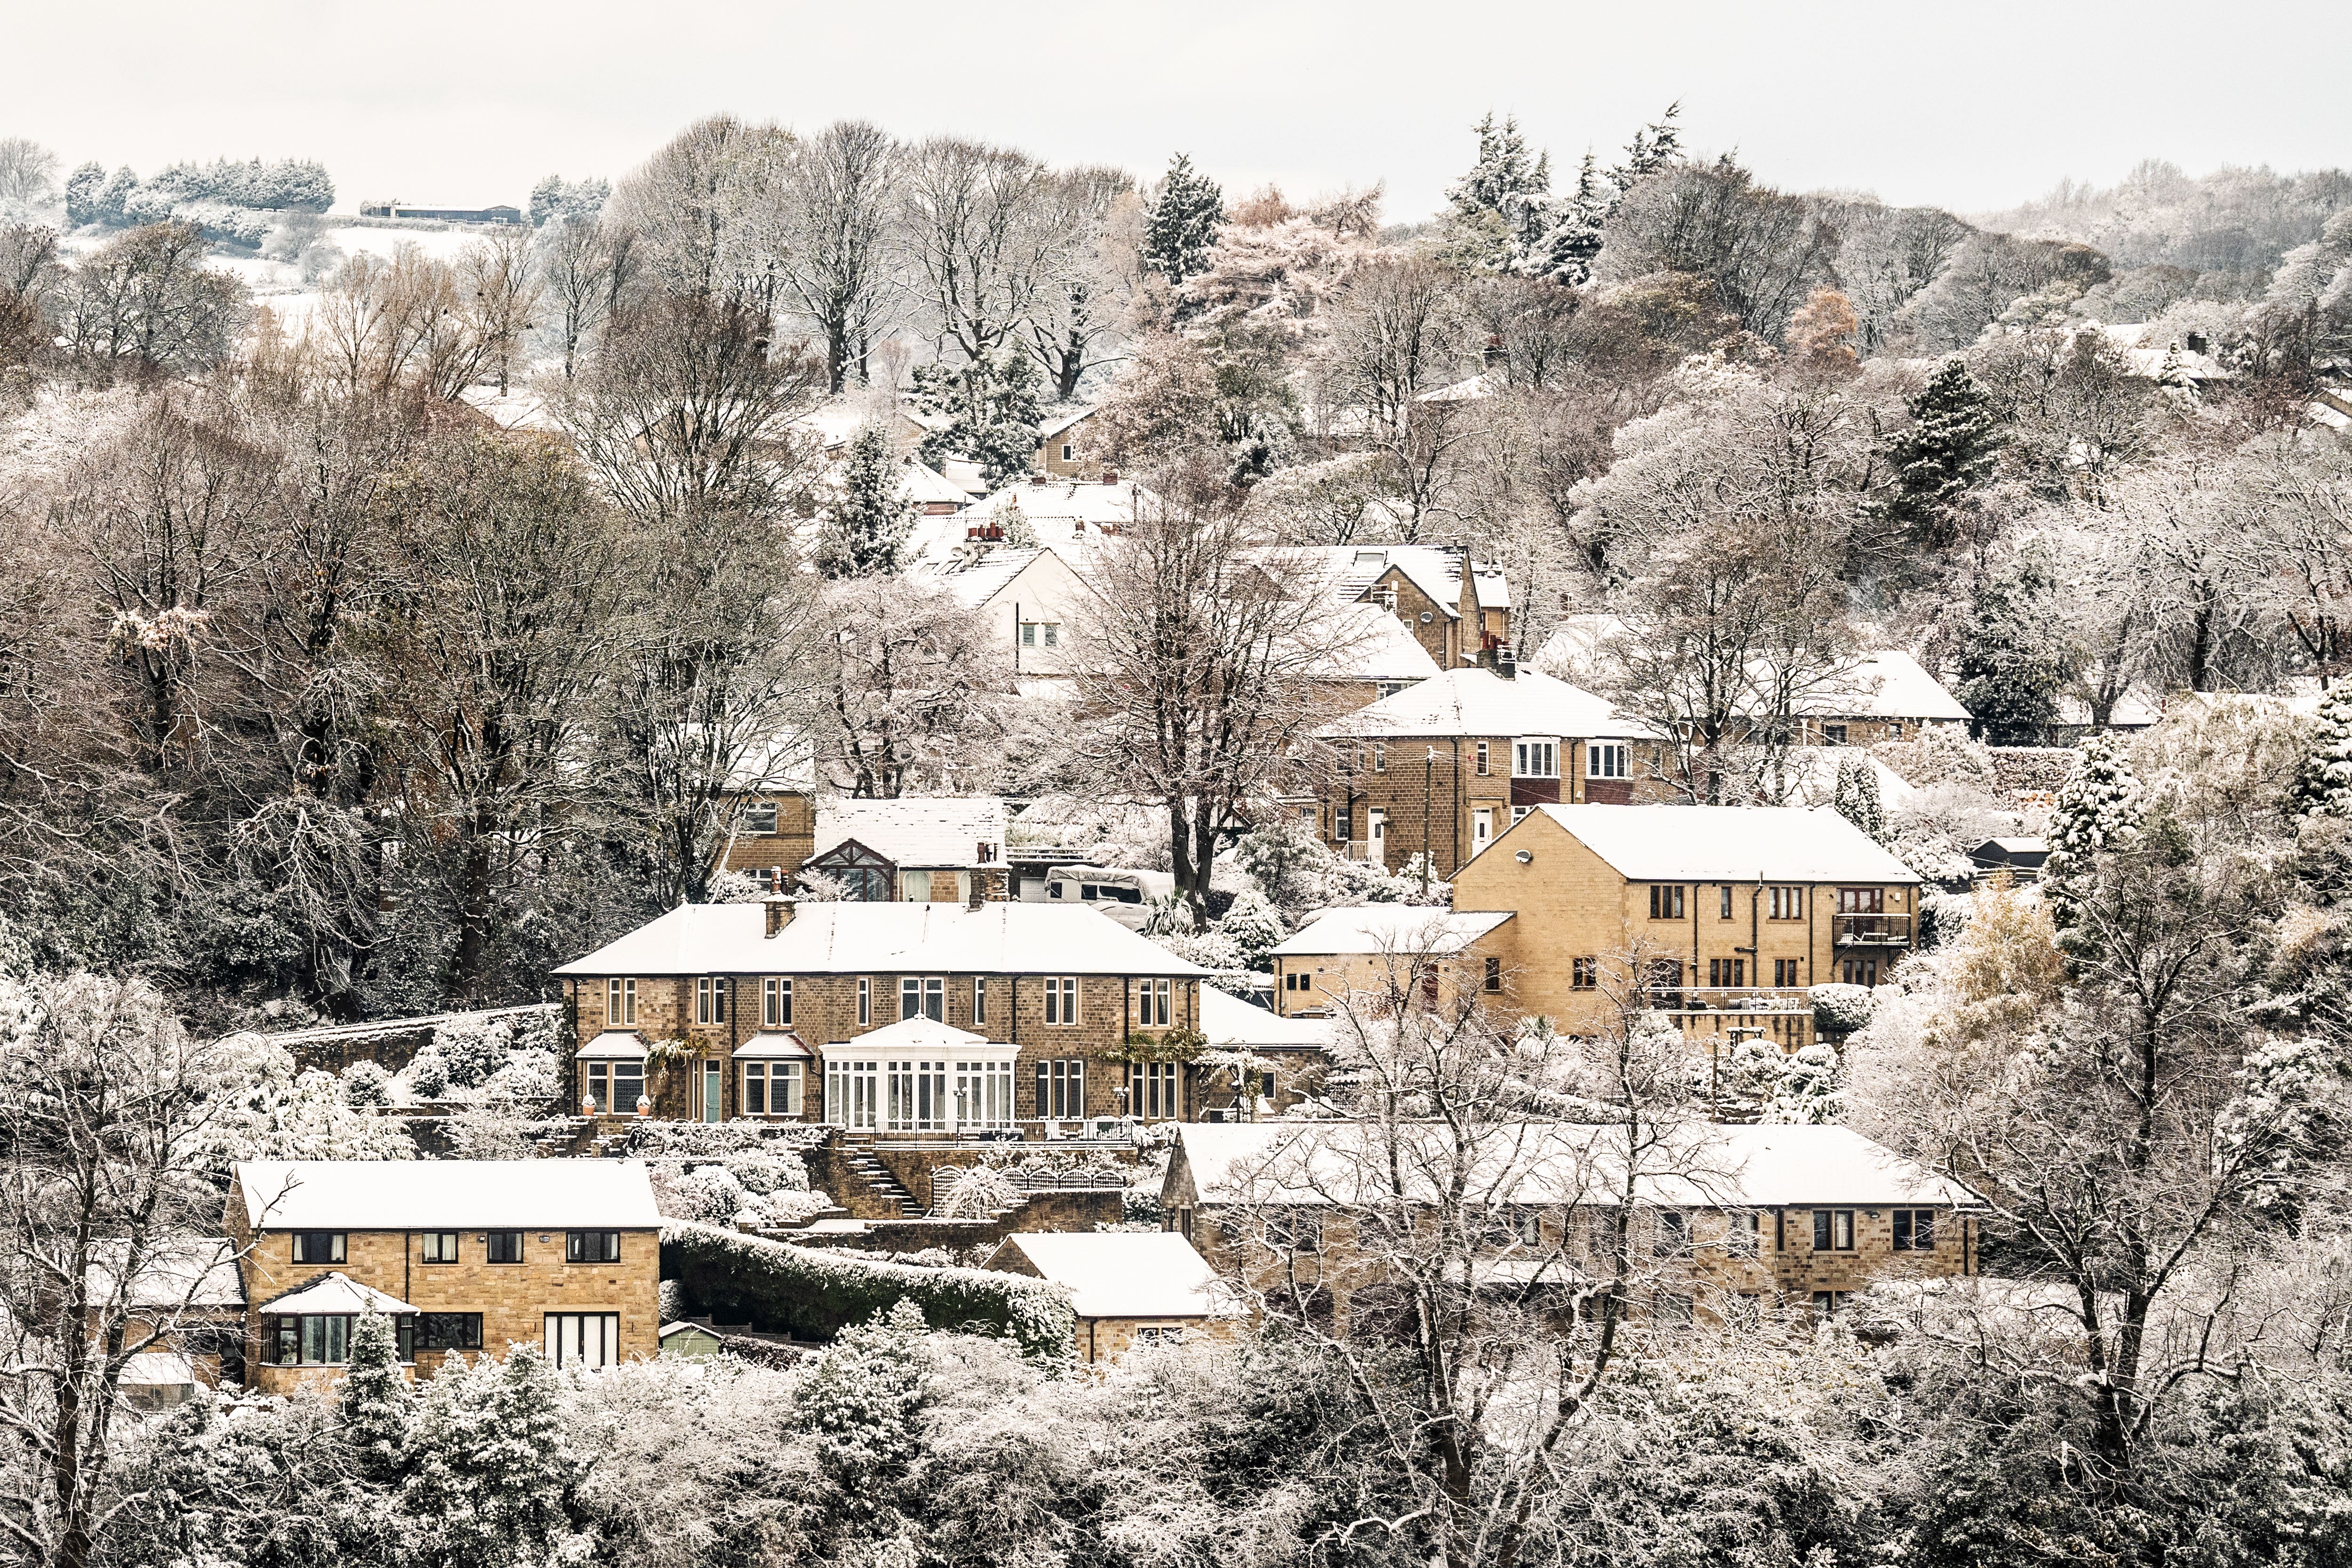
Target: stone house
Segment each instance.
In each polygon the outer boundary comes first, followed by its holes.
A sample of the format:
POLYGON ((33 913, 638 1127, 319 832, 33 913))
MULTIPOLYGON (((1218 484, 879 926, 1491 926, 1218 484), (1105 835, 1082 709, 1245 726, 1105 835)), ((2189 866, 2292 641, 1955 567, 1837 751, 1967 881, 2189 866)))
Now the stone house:
POLYGON ((995 544, 930 569, 940 574, 958 601, 979 613, 1015 682, 1063 681, 1069 676, 1072 637, 1093 592, 1062 553, 1051 546, 995 544))
POLYGON ((1247 1052, 1268 1065, 1254 1069, 1255 1081, 1235 1084, 1231 1074, 1210 1074, 1199 1091, 1203 1119, 1251 1120, 1262 1115, 1276 1115, 1318 1089, 1329 1059, 1329 1028, 1324 1020, 1273 1012, 1208 984, 1200 989, 1201 1029, 1210 1050, 1247 1052))
POLYGON ((1647 1000, 1695 1039, 1723 1047, 1742 1034, 1770 1039, 1787 1052, 1807 1044, 1813 1026, 1809 987, 1831 982, 1875 987, 1916 944, 1921 879, 1833 810, 1768 807, 1542 805, 1515 825, 1453 881, 1455 909, 1511 913, 1494 936, 1508 1007, 1524 1016, 1543 1016, 1566 1033, 1589 1033, 1616 1009, 1609 993, 1628 988, 1627 962, 1638 963, 1647 1000))
POLYGON ((1329 910, 1271 950, 1276 1011, 1287 1018, 1328 1018, 1335 998, 1351 992, 1381 992, 1390 982, 1387 965, 1393 955, 1428 955, 1441 961, 1424 974, 1433 1005, 1450 1004, 1460 988, 1503 992, 1505 942, 1490 939, 1514 917, 1509 912, 1455 912, 1423 906, 1379 904, 1329 910))
POLYGON ((1317 812, 1319 833, 1338 852, 1398 870, 1426 851, 1436 876, 1448 879, 1534 806, 1562 803, 1625 804, 1643 786, 1631 763, 1640 727, 1618 714, 1606 700, 1562 680, 1505 662, 1496 668, 1453 668, 1328 723, 1321 732, 1341 749, 1342 766, 1324 789, 1317 812))
POLYGON ((1441 672, 1474 663, 1493 664, 1512 647, 1512 606, 1507 584, 1500 567, 1474 562, 1466 547, 1452 545, 1370 544, 1327 546, 1284 546, 1267 552, 1281 559, 1286 571, 1303 571, 1339 603, 1376 605, 1410 630, 1441 672))
MULTIPOLYGON (((1700 1123, 1663 1131, 1633 1175, 1634 1212, 1625 1218, 1635 1265, 1637 1309, 1675 1318, 1720 1317, 1738 1300, 1832 1310, 1878 1279, 1967 1277, 1979 1270, 1982 1205, 1968 1189, 1841 1126, 1731 1126, 1700 1123)), ((1380 1226, 1394 1209, 1384 1135, 1359 1122, 1291 1122, 1182 1127, 1161 1186, 1163 1226, 1188 1238, 1222 1275, 1265 1289, 1296 1270, 1344 1328, 1356 1293, 1391 1286, 1391 1270, 1375 1250, 1358 1248, 1357 1216, 1380 1226)), ((1468 1190, 1486 1222, 1476 1276, 1521 1294, 1549 1285, 1562 1294, 1610 1267, 1602 1247, 1629 1186, 1621 1131, 1569 1123, 1524 1123, 1468 1153, 1468 1190)), ((1406 1157, 1395 1167, 1434 1179, 1452 1176, 1450 1137, 1433 1126, 1397 1131, 1406 1157)))
POLYGON ((502 1353, 511 1344, 537 1341, 560 1365, 600 1366, 657 1353, 658 1215, 646 1166, 638 1161, 535 1160, 505 1162, 245 1162, 235 1166, 226 1225, 242 1252, 249 1386, 265 1393, 288 1393, 309 1379, 341 1376, 356 1316, 372 1310, 394 1317, 404 1363, 428 1376, 451 1352, 502 1353))
POLYGON ((816 847, 818 803, 814 790, 809 788, 774 787, 746 794, 737 798, 737 827, 727 847, 722 862, 724 869, 744 872, 759 879, 764 890, 775 891, 789 888, 816 847))
POLYGON ((1799 701, 1800 744, 1863 745, 1917 739, 1928 728, 1965 729, 1972 718, 1968 710, 1908 652, 1889 649, 1867 653, 1799 701))
POLYGON ((1058 478, 1102 479, 1116 479, 1116 467, 1086 456, 1088 447, 1087 426, 1098 411, 1095 406, 1080 406, 1051 416, 1039 426, 1039 446, 1034 459, 1036 472, 1058 478))
POLYGON ((1138 1344, 1171 1342, 1191 1332, 1229 1340, 1248 1317, 1242 1299, 1180 1234, 1162 1233, 1015 1233, 1001 1241, 984 1266, 992 1270, 1020 1274, 1065 1286, 1070 1291, 1076 1316, 1074 1335, 1076 1358, 1088 1365, 1114 1361, 1138 1344))
POLYGON ((1083 1121, 1124 1116, 1183 1121, 1198 1113, 1200 1076, 1179 1059, 1202 1026, 1199 980, 1206 972, 1083 905, 1019 902, 799 902, 779 898, 761 904, 685 905, 555 972, 576 1040, 573 1091, 600 1111, 628 1113, 641 1092, 661 1117, 717 1121, 740 1116, 830 1121, 858 1134, 1051 1134, 1083 1121))
POLYGON ((999 900, 1012 896, 1005 856, 1007 816, 1003 800, 993 796, 957 797, 907 796, 871 799, 830 796, 817 805, 812 852, 802 868, 840 881, 847 897, 862 901, 965 902, 976 897, 999 900))

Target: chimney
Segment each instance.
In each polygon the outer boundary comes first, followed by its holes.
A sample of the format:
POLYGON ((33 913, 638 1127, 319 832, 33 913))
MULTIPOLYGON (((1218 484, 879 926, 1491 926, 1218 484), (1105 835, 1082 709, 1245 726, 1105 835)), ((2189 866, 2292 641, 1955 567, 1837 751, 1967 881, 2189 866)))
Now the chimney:
POLYGON ((792 897, 770 897, 762 900, 765 915, 764 936, 773 938, 791 923, 795 912, 796 903, 792 897))
POLYGON ((983 908, 986 893, 985 873, 975 870, 968 873, 969 889, 966 909, 976 913, 983 908))
POLYGON ((1517 671, 1515 650, 1507 644, 1497 645, 1495 650, 1495 671, 1504 680, 1515 679, 1517 671))

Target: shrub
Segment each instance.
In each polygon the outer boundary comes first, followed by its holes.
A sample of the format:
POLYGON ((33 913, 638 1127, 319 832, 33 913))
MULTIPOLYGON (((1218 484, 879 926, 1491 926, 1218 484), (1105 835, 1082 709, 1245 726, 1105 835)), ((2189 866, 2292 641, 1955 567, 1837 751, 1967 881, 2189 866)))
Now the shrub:
MULTIPOLYGON (((984 1219, 1003 1210, 1019 1200, 1019 1191, 1002 1171, 982 1163, 960 1172, 935 1202, 934 1213, 943 1218, 984 1219)), ((949 1175, 949 1170, 942 1169, 937 1176, 949 1175)))
POLYGON ((375 1109, 388 1106, 391 1101, 391 1075, 379 1064, 372 1060, 361 1059, 349 1065, 341 1074, 343 1098, 346 1102, 356 1109, 375 1109))
POLYGON ((1840 984, 1825 984, 1812 986, 1810 992, 1818 1027, 1836 1032, 1850 1032, 1868 1023, 1873 1008, 1870 988, 1858 985, 1840 984))
POLYGON ((1026 1277, 977 1269, 919 1268, 791 1246, 690 1222, 671 1222, 662 1229, 662 1275, 681 1281, 693 1306, 722 1321, 749 1323, 756 1331, 828 1339, 845 1327, 869 1321, 903 1300, 914 1301, 931 1329, 973 1331, 1010 1338, 1031 1355, 1062 1358, 1073 1353, 1074 1316, 1066 1289, 1026 1277))

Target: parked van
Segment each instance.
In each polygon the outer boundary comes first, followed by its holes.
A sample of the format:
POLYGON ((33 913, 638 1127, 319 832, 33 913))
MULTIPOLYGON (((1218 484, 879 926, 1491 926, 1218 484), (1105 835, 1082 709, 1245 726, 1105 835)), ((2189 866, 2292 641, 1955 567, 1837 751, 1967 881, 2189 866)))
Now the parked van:
POLYGON ((1140 931, 1149 921, 1152 902, 1174 893, 1174 879, 1171 873, 1150 870, 1103 868, 1083 865, 1056 867, 1047 872, 1045 892, 1048 900, 1089 902, 1129 929, 1140 931))

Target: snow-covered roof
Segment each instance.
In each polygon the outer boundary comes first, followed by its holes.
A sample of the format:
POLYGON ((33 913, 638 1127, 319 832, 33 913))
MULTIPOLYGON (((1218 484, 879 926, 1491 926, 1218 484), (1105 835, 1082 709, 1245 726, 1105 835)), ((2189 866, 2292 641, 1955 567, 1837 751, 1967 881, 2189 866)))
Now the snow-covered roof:
POLYGON ((732 1051, 732 1058, 741 1060, 777 1060, 813 1059, 813 1054, 796 1033, 789 1031, 768 1030, 754 1034, 732 1051))
POLYGON ((772 937, 765 935, 765 910, 759 903, 685 905, 672 910, 554 973, 577 976, 745 973, 1110 974, 1197 977, 1207 973, 1086 905, 992 900, 974 910, 959 902, 844 902, 800 903, 793 918, 772 937))
POLYGON ((1006 824, 1004 802, 996 796, 905 796, 884 799, 830 797, 817 803, 813 855, 820 858, 852 838, 901 868, 965 868, 1001 863, 1006 824))
POLYGON ((1171 1231, 1108 1233, 1078 1232, 1016 1233, 1006 1237, 991 1263, 1014 1253, 1045 1279, 1069 1288, 1076 1314, 1082 1319, 1166 1319, 1234 1315, 1240 1310, 1236 1297, 1184 1237, 1171 1231))
POLYGON ((1210 984, 1200 987, 1199 1028, 1213 1048, 1244 1047, 1255 1049, 1328 1049, 1330 1027, 1329 1020, 1284 1017, 1210 984))
MULTIPOLYGON (((1361 599, 1391 569, 1401 574, 1451 618, 1459 618, 1466 552, 1454 546, 1411 544, 1351 544, 1348 545, 1270 547, 1261 552, 1269 559, 1279 559, 1289 570, 1323 577, 1328 593, 1346 603, 1361 599)), ((1508 608, 1507 584, 1499 566, 1468 562, 1475 601, 1481 608, 1508 608)))
POLYGON ((1029 565, 1051 552, 1042 547, 1008 547, 1002 545, 990 548, 967 564, 956 563, 933 568, 945 581, 950 593, 967 607, 978 607, 986 604, 1017 578, 1029 565))
POLYGON ((1510 603, 1507 576, 1499 567, 1474 563, 1473 572, 1473 585, 1476 607, 1483 609, 1508 609, 1510 603))
POLYGON ((175 1386, 192 1384, 197 1381, 190 1357, 177 1352, 152 1350, 132 1354, 123 1363, 120 1381, 126 1385, 135 1387, 175 1386))
POLYGON ((1006 486, 980 500, 957 517, 964 524, 1002 521, 1007 513, 1017 509, 1044 535, 1049 532, 1071 533, 1074 524, 1081 521, 1096 529, 1123 527, 1135 521, 1138 507, 1154 500, 1150 492, 1133 481, 1104 482, 1056 478, 1042 479, 1033 479, 1006 486))
MULTIPOLYGON (((149 1245, 128 1282, 126 1300, 131 1306, 160 1309, 236 1307, 244 1304, 245 1295, 235 1245, 222 1237, 189 1236, 158 1238, 149 1245)), ((94 1299, 110 1299, 128 1254, 128 1243, 117 1238, 93 1242, 89 1288, 94 1299)))
POLYGON ((1062 433, 1097 412, 1096 405, 1081 405, 1062 410, 1045 421, 1038 428, 1041 444, 1062 433))
MULTIPOLYGON (((1840 1125, 1692 1125, 1663 1131, 1642 1158, 1634 1190, 1644 1202, 1668 1206, 1742 1208, 1823 1205, 1972 1205, 1978 1200, 1967 1188, 1840 1125)), ((1263 1122, 1184 1123, 1176 1131, 1186 1171, 1199 1204, 1352 1205, 1379 1200, 1390 1163, 1382 1131, 1359 1122, 1263 1122)), ((1449 1178, 1456 1163, 1465 1166, 1472 1202, 1603 1205, 1618 1201, 1626 1171, 1622 1129, 1569 1123, 1533 1123, 1501 1129, 1475 1144, 1456 1145, 1452 1131, 1437 1124, 1407 1124, 1396 1131, 1409 1179, 1433 1185, 1449 1178)))
POLYGON ((1454 403, 1481 400, 1494 396, 1504 383, 1502 377, 1483 371, 1465 379, 1444 386, 1428 390, 1417 395, 1417 401, 1434 403, 1454 403))
POLYGON ((1874 776, 1882 805, 1890 810, 1910 805, 1921 791, 1867 750, 1856 747, 1829 746, 1791 747, 1778 762, 1789 793, 1780 797, 1785 804, 1808 806, 1833 805, 1840 773, 1848 762, 1858 762, 1874 776))
POLYGON ((646 1056, 646 1042, 637 1031, 607 1029, 582 1045, 576 1053, 577 1058, 583 1060, 635 1060, 646 1056))
POLYGON ((1901 720, 1967 721, 1972 715, 1911 654, 1898 649, 1876 650, 1845 667, 1824 686, 1804 695, 1796 705, 1802 712, 1822 717, 1861 717, 1901 720))
POLYGON ((1429 907, 1385 903, 1331 909, 1269 951, 1276 957, 1381 953, 1406 951, 1459 953, 1514 917, 1508 912, 1455 912, 1429 907))
POLYGON ((331 1271, 257 1305, 257 1311, 280 1315, 400 1314, 415 1312, 417 1309, 388 1293, 355 1280, 340 1271, 331 1271))
POLYGON ((992 1042, 984 1036, 918 1015, 864 1033, 845 1043, 861 1052, 950 1052, 992 1048, 1012 1049, 1012 1042, 992 1042))
POLYGON ((1797 882, 1918 883, 1921 879, 1844 817, 1829 808, 1571 805, 1542 805, 1496 840, 1496 846, 1538 815, 1560 826, 1625 879, 1643 881, 1744 881, 1757 879, 1797 882))
MULTIPOLYGON (((1509 679, 1484 668, 1465 668, 1443 672, 1327 724, 1323 732, 1331 736, 1402 738, 1548 736, 1575 738, 1640 736, 1643 727, 1617 713, 1608 700, 1562 680, 1523 667, 1509 679)), ((1497 768, 1508 766, 1508 759, 1496 759, 1497 768)))
POLYGON ((1440 674, 1439 666, 1402 619, 1378 605, 1333 605, 1320 631, 1340 648, 1329 675, 1333 679, 1381 682, 1423 682, 1440 674))
POLYGON ((942 503, 961 508, 969 501, 970 496, 965 488, 950 480, 944 475, 909 457, 902 466, 901 496, 921 504, 942 503))
MULTIPOLYGON (((250 1226, 256 1229, 370 1231, 441 1228, 655 1228, 660 1224, 646 1166, 639 1160, 548 1160, 506 1161, 260 1161, 238 1163, 235 1170, 250 1226)), ((757 906, 734 906, 758 915, 757 906)))

